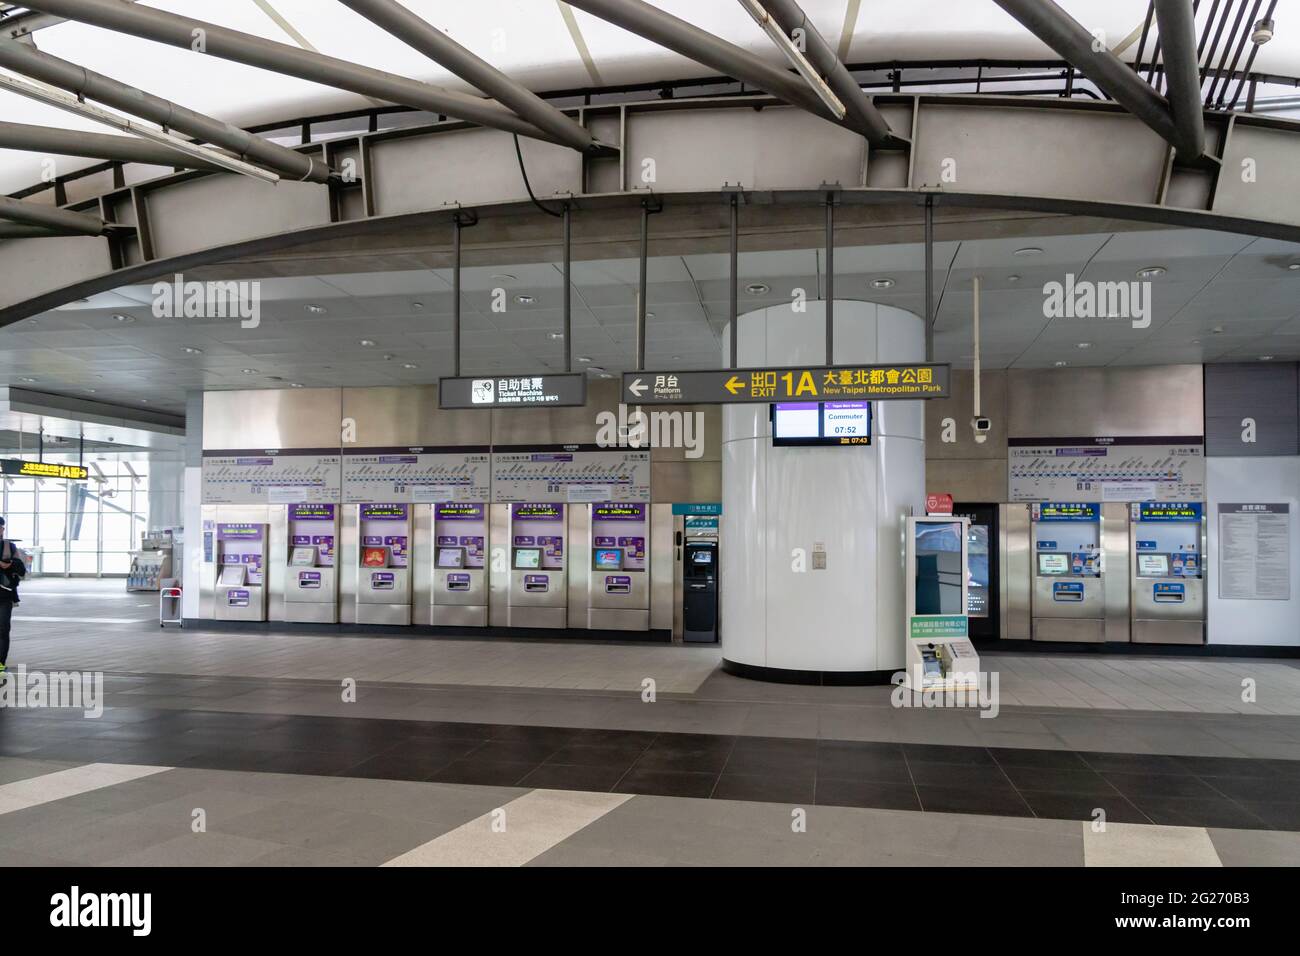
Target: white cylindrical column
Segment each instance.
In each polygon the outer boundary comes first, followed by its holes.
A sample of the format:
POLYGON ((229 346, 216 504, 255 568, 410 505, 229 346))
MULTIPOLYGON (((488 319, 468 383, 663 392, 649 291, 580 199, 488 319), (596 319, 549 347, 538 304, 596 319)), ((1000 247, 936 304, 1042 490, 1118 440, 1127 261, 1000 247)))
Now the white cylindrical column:
MULTIPOLYGON (((767 679, 870 683, 885 680, 904 665, 904 517, 923 513, 925 481, 924 410, 921 401, 874 402, 871 445, 863 447, 772 447, 768 404, 731 405, 723 408, 722 465, 723 503, 720 567, 720 629, 724 666, 733 673, 767 679), (825 569, 814 569, 814 552, 825 551, 825 569)), ((924 362, 924 321, 917 315, 894 307, 858 301, 835 301, 834 363, 886 364, 924 362)), ((788 304, 739 315, 738 363, 741 368, 824 365, 825 303, 815 300, 797 314, 788 304)), ((725 366, 731 329, 726 330, 722 348, 725 366)))

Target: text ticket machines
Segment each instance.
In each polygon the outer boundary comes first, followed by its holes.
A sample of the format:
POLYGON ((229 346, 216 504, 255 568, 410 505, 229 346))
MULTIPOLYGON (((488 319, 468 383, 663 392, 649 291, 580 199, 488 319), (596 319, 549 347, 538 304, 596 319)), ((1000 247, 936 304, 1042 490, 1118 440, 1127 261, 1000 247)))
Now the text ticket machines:
POLYGON ((511 627, 567 628, 566 529, 564 503, 515 503, 510 505, 510 562, 507 624, 511 627))
POLYGON ((1203 504, 1198 503, 1143 502, 1130 504, 1131 536, 1131 633, 1133 642, 1198 645, 1204 643, 1204 555, 1205 529, 1203 504))
POLYGON ((288 546, 285 600, 285 620, 293 622, 338 623, 337 576, 335 553, 338 536, 337 505, 306 503, 288 506, 288 546))
POLYGON ((434 561, 431 594, 431 621, 433 625, 466 627, 486 627, 488 622, 488 585, 486 571, 487 509, 483 503, 445 503, 434 505, 434 561))
POLYGON ((587 627, 594 630, 604 629, 649 631, 649 577, 647 561, 647 543, 649 538, 648 505, 636 503, 598 503, 591 505, 592 553, 588 569, 589 599, 587 627))
POLYGON ((265 550, 268 537, 268 526, 264 524, 242 523, 218 523, 217 528, 217 579, 215 589, 215 619, 220 620, 247 621, 265 621, 267 616, 266 557, 265 550))
POLYGON ((357 624, 411 625, 411 580, 409 562, 409 546, 411 538, 411 505, 402 503, 373 503, 358 505, 359 545, 356 620, 357 624))
POLYGON ((966 691, 979 688, 980 659, 970 638, 969 620, 968 539, 970 522, 968 518, 948 515, 907 518, 906 555, 906 684, 913 691, 966 691))
POLYGON ((1105 638, 1105 602, 1101 548, 1101 505, 1094 503, 1070 503, 1048 502, 1031 505, 1031 514, 1034 587, 1031 596, 1031 639, 1041 641, 1072 642, 1103 642, 1105 638))

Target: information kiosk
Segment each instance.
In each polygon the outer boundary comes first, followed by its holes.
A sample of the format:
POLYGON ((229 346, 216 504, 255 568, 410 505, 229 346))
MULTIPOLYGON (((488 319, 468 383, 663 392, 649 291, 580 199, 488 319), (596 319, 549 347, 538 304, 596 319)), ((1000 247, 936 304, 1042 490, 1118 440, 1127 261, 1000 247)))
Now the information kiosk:
POLYGON ((649 601, 648 543, 649 537, 648 505, 639 503, 609 503, 591 504, 591 560, 588 566, 588 587, 589 603, 586 626, 590 629, 602 629, 648 631, 650 618, 649 601))
POLYGON ((1131 536, 1131 634, 1133 642, 1144 643, 1200 645, 1205 642, 1204 560, 1206 535, 1203 503, 1141 502, 1130 505, 1131 536))
POLYGON ((265 621, 267 617, 266 556, 265 551, 269 528, 266 524, 244 523, 219 523, 216 528, 216 579, 214 615, 216 620, 249 621, 265 621))
POLYGON ((907 517, 906 534, 907 599, 906 604, 906 684, 912 691, 973 691, 979 687, 980 659, 969 636, 967 571, 969 518, 949 515, 907 517))
POLYGON ((431 622, 435 625, 465 627, 486 627, 488 622, 488 585, 486 567, 487 509, 484 503, 441 503, 433 506, 434 540, 431 597, 431 622))
POLYGON ((566 528, 564 503, 515 503, 510 505, 510 560, 507 622, 509 627, 567 628, 566 528))
POLYGON ((1031 518, 1034 586, 1031 595, 1032 640, 1072 642, 1103 642, 1105 638, 1105 599, 1101 545, 1101 505, 1094 503, 1072 503, 1048 502, 1031 505, 1031 518))
POLYGON ((411 625, 411 582, 409 562, 409 546, 411 538, 410 505, 403 503, 372 503, 359 505, 358 523, 359 532, 356 624, 411 625))
POLYGON ((285 595, 285 620, 293 622, 338 623, 338 580, 335 556, 338 528, 337 506, 331 504, 303 503, 288 506, 288 547, 285 595))

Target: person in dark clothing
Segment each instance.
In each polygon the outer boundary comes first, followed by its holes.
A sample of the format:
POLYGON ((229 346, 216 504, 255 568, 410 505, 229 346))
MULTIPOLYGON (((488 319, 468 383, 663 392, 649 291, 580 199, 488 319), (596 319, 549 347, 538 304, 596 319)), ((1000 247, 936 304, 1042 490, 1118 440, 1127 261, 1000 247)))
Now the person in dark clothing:
POLYGON ((14 605, 19 603, 18 584, 26 574, 26 568, 18 548, 4 536, 5 526, 4 518, 0 518, 0 673, 5 670, 10 643, 11 618, 14 605))

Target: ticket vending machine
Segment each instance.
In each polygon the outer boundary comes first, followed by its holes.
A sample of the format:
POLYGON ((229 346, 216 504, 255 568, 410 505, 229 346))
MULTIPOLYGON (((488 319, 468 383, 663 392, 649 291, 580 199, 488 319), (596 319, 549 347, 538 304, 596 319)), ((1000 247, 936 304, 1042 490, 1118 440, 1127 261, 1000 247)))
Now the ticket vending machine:
POLYGON ((1101 541, 1101 504, 1046 502, 1031 505, 1031 531, 1033 588, 1031 594, 1031 636, 1033 640, 1061 642, 1104 642, 1106 622, 1101 541))
POLYGON ((305 503, 288 506, 288 547, 285 592, 285 620, 293 622, 338 623, 338 577, 335 558, 338 529, 337 507, 332 504, 305 503))
POLYGON ((1206 529, 1203 503, 1142 502, 1130 504, 1131 540, 1131 640, 1138 643, 1201 645, 1205 637, 1205 566, 1206 529))
POLYGON ((411 505, 403 503, 371 503, 358 505, 358 573, 356 603, 356 624, 411 625, 411 575, 410 571, 411 505))
POLYGON ((507 623, 509 627, 564 628, 568 626, 567 614, 566 539, 565 505, 561 503, 512 503, 509 509, 510 560, 507 623))
POLYGON ((482 503, 441 503, 433 506, 434 556, 430 597, 431 607, 431 623, 435 625, 465 627, 485 627, 488 623, 488 584, 486 567, 487 507, 482 503))
POLYGON ((648 543, 649 537, 649 506, 645 504, 608 502, 591 504, 591 558, 588 568, 588 605, 586 626, 591 629, 648 631, 650 627, 648 543))
POLYGON ((970 638, 968 561, 970 520, 956 514, 906 518, 906 567, 906 684, 913 691, 969 691, 979 688, 980 658, 970 638))
POLYGON ((218 620, 243 621, 265 621, 267 617, 266 547, 268 539, 268 524, 241 523, 220 523, 216 525, 215 558, 217 575, 214 596, 214 617, 218 620))

